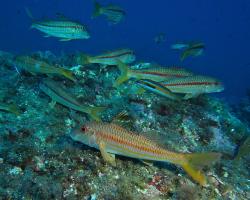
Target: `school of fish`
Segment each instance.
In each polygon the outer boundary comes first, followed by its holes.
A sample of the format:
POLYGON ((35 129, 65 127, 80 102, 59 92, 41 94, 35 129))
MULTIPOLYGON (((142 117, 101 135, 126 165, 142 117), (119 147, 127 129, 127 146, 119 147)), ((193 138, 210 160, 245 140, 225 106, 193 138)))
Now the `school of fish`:
MULTIPOLYGON (((73 95, 69 93, 62 82, 53 81, 53 76, 61 76, 75 83, 78 81, 70 69, 30 56, 24 55, 19 55, 14 57, 11 63, 18 71, 25 71, 35 76, 43 74, 49 76, 49 78, 43 78, 39 86, 41 90, 53 101, 73 110, 85 113, 89 116, 90 122, 76 127, 71 133, 71 138, 76 141, 80 142, 100 150, 103 159, 113 165, 115 165, 115 155, 118 155, 145 160, 168 162, 181 166, 187 173, 194 180, 204 187, 207 183, 206 178, 200 168, 204 166, 209 166, 220 159, 221 154, 212 152, 204 153, 183 153, 173 152, 161 147, 156 143, 145 137, 127 130, 121 126, 114 120, 109 123, 101 121, 102 112, 107 108, 103 106, 84 105, 73 95)), ((118 91, 123 84, 128 82, 132 82, 134 86, 138 88, 138 95, 146 92, 150 92, 161 97, 176 101, 184 101, 191 98, 195 98, 201 94, 219 92, 224 90, 223 84, 215 78, 199 75, 183 67, 169 66, 161 66, 157 64, 151 63, 146 67, 136 67, 132 64, 136 59, 134 51, 127 48, 123 48, 101 53, 98 55, 91 55, 81 52, 76 55, 75 61, 78 65, 97 64, 101 67, 106 67, 110 65, 117 66, 120 74, 112 85, 118 91)), ((66 41, 90 38, 90 34, 85 25, 67 18, 54 19, 50 20, 35 20, 28 8, 27 13, 32 20, 31 28, 36 29, 44 33, 44 37, 55 37, 62 41, 66 41)), ((111 4, 103 6, 94 1, 94 9, 93 18, 103 15, 112 24, 120 23, 125 17, 126 13, 121 7, 111 4)), ((172 49, 179 50, 183 50, 181 57, 182 61, 191 56, 197 56, 201 55, 204 49, 204 44, 200 42, 192 42, 188 43, 178 43, 171 46, 172 49)), ((20 116, 21 112, 15 105, 1 102, 0 109, 20 116)), ((155 38, 156 43, 165 42, 165 34, 162 33, 155 38)))

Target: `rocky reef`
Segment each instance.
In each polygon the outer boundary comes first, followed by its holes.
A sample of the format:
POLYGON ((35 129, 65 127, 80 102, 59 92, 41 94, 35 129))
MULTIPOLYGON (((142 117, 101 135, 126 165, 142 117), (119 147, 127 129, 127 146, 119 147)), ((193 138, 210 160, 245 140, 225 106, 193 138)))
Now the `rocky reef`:
POLYGON ((248 124, 225 102, 207 95, 203 95, 197 98, 184 101, 172 101, 147 92, 140 94, 135 93, 136 88, 133 81, 129 81, 117 88, 111 87, 120 73, 116 66, 101 67, 95 64, 81 66, 74 63, 74 55, 56 56, 49 52, 40 52, 32 54, 32 56, 53 64, 57 63, 63 66, 68 66, 75 74, 77 82, 73 82, 60 77, 53 77, 52 79, 59 82, 84 105, 106 106, 106 110, 101 115, 103 121, 110 122, 115 115, 124 110, 128 111, 131 122, 126 124, 126 128, 154 138, 160 138, 160 142, 165 148, 179 152, 204 152, 208 151, 221 152, 223 155, 220 161, 211 168, 206 168, 205 172, 210 186, 202 187, 195 183, 182 169, 171 164, 157 162, 152 165, 147 165, 138 160, 120 156, 117 159, 117 166, 113 167, 104 162, 99 151, 74 141, 68 136, 71 129, 90 120, 86 114, 72 110, 59 104, 54 104, 49 97, 39 89, 39 85, 44 76, 39 74, 35 76, 15 69, 10 61, 14 57, 10 54, 2 54, 0 61, 0 101, 17 105, 21 112, 20 116, 8 112, 0 111, 0 199, 83 199, 87 200, 142 199, 193 199, 250 199, 250 157, 245 156, 238 160, 234 160, 235 152, 243 138, 247 137, 249 133, 248 124))

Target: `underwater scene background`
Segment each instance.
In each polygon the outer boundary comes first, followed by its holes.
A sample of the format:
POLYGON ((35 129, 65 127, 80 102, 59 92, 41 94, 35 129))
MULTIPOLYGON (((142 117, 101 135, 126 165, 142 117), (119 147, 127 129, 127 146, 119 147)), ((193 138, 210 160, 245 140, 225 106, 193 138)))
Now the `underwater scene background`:
POLYGON ((0 41, 0 199, 83 199, 87 200, 140 199, 250 199, 250 139, 249 135, 250 105, 250 64, 249 57, 250 35, 250 4, 249 0, 229 1, 219 1, 211 0, 171 1, 161 0, 155 1, 69 0, 55 0, 45 1, 33 0, 17 1, 12 0, 2 2, 0 22, 1 26, 0 41))

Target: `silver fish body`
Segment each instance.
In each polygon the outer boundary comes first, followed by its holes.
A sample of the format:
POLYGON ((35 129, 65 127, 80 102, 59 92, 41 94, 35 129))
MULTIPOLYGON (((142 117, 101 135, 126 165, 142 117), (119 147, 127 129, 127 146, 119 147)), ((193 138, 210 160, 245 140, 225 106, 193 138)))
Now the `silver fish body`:
POLYGON ((46 34, 45 37, 49 37, 51 36, 59 38, 61 38, 61 41, 73 40, 78 39, 86 39, 90 38, 90 35, 85 26, 79 23, 67 20, 46 20, 48 21, 43 21, 33 22, 31 28, 34 28, 46 34))

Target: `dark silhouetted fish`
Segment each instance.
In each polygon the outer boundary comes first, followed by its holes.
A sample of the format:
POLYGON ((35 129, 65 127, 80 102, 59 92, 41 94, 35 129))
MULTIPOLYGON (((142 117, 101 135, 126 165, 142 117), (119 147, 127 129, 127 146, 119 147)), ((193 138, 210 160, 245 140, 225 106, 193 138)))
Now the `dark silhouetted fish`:
POLYGON ((95 5, 95 9, 93 13, 92 17, 97 17, 101 15, 103 15, 107 17, 107 20, 113 24, 117 24, 118 23, 123 19, 125 15, 125 11, 123 9, 116 5, 112 5, 112 4, 106 6, 102 6, 97 2, 95 2, 94 7, 95 5))

